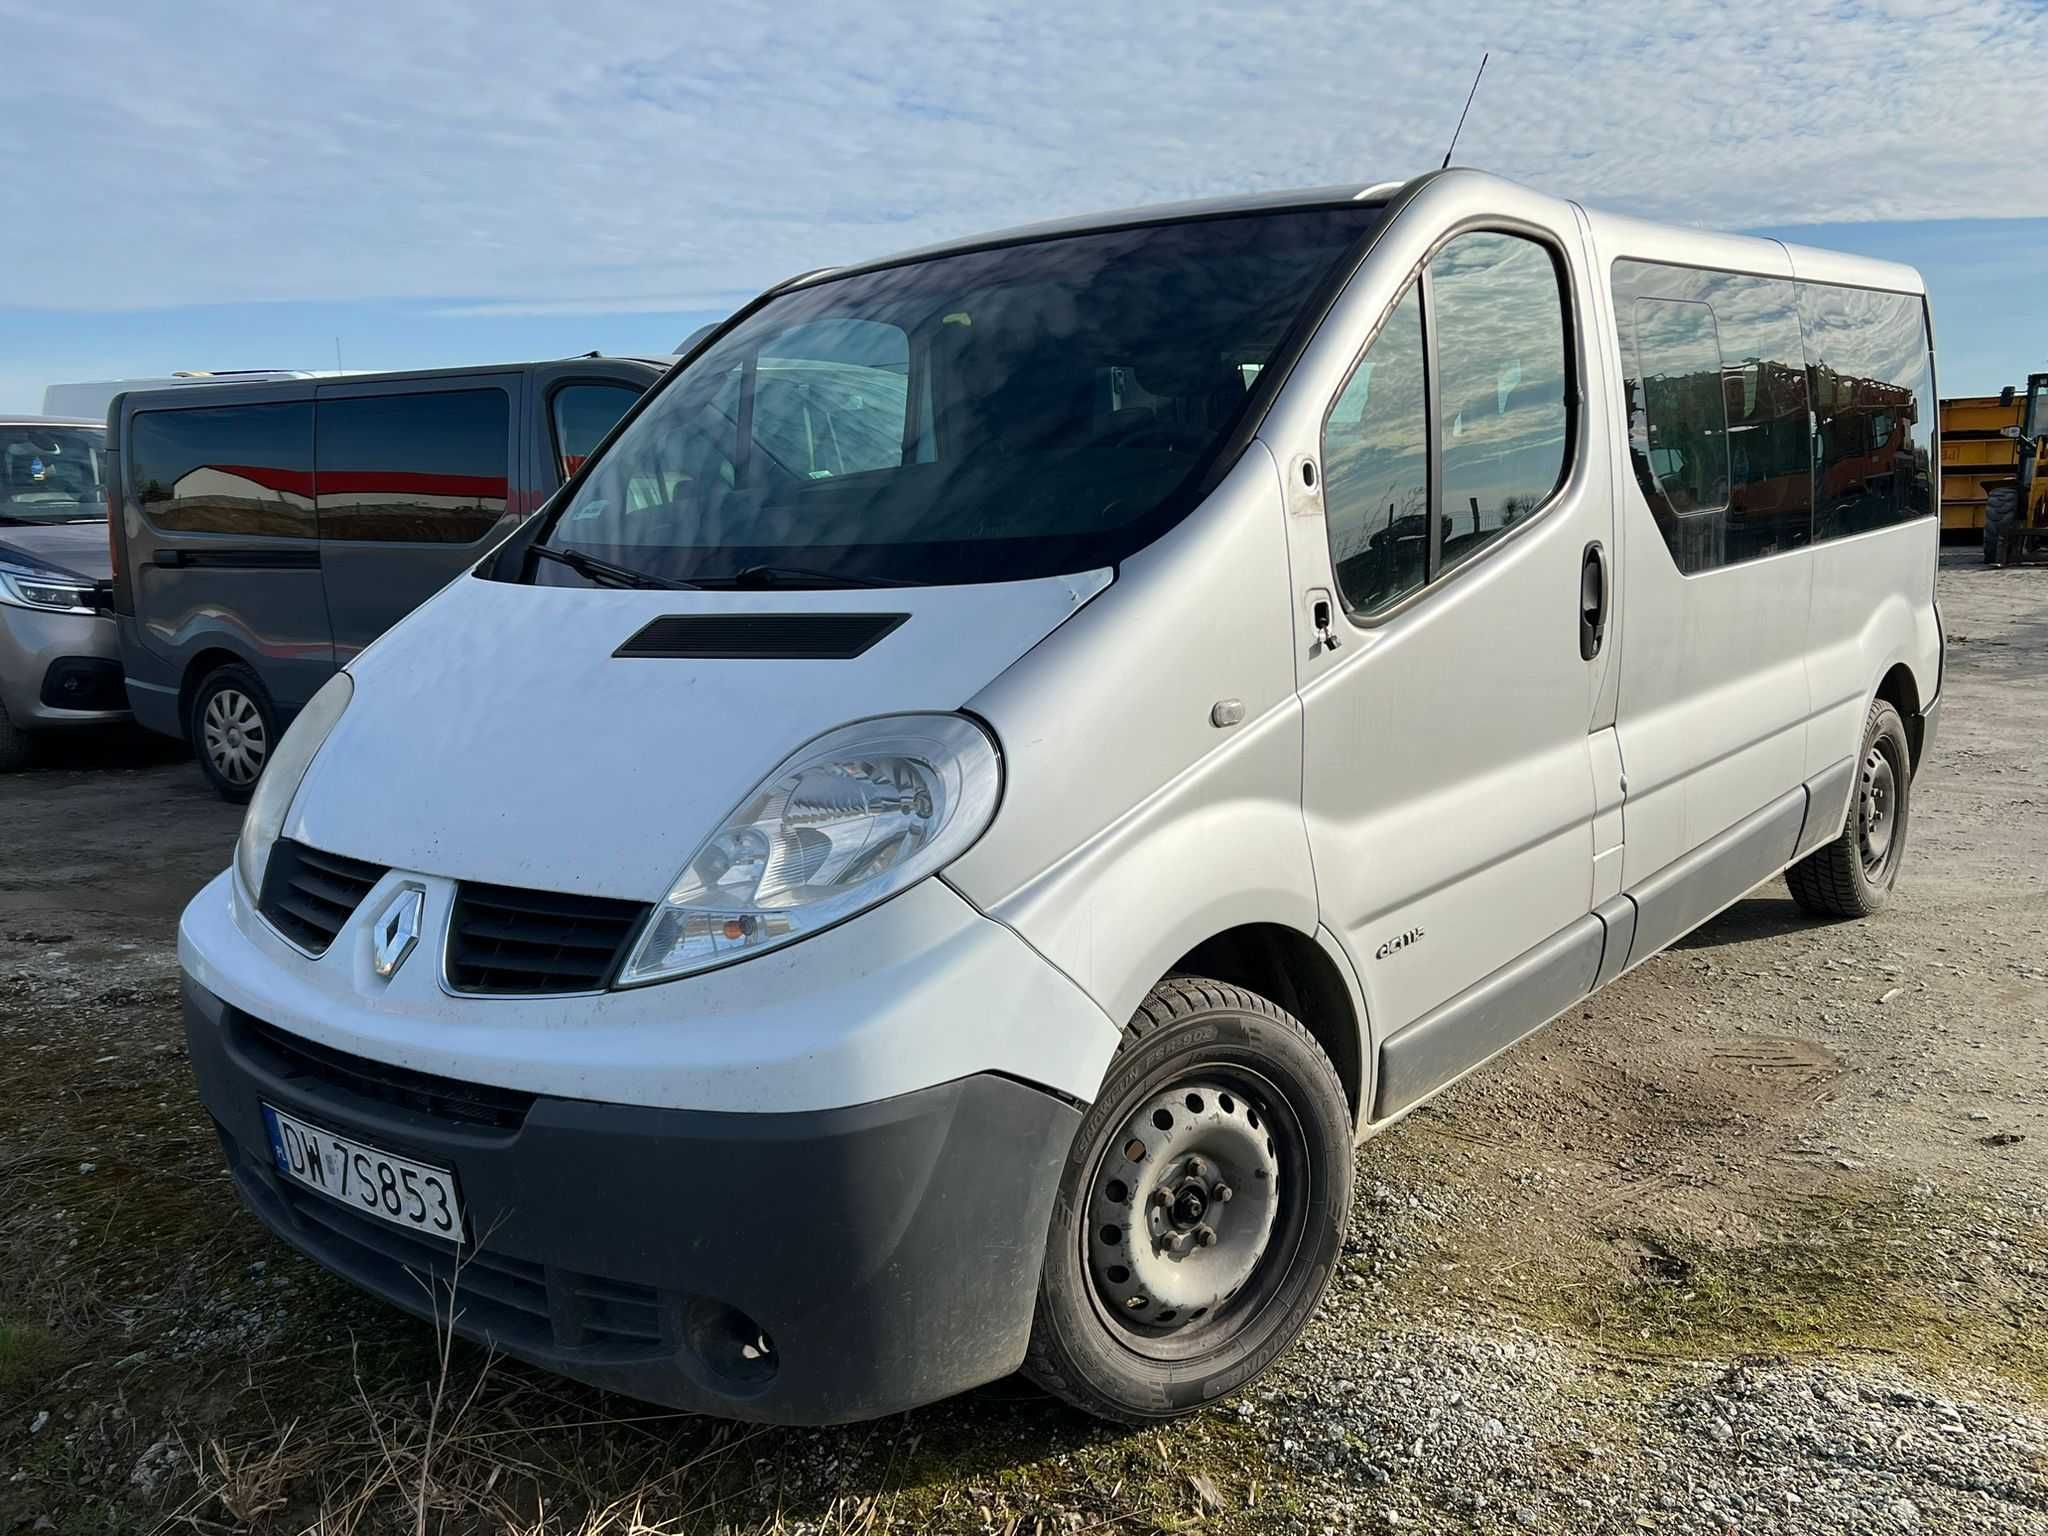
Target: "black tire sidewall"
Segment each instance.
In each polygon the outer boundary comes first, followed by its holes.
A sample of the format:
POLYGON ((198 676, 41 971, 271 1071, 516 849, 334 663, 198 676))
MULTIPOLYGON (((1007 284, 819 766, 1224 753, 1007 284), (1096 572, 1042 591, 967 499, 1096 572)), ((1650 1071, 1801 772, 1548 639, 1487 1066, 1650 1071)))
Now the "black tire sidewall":
POLYGON ((1855 877, 1873 908, 1883 904, 1896 886, 1909 846, 1912 816, 1912 763, 1909 739, 1901 715, 1889 702, 1879 701, 1871 710, 1857 764, 1856 799, 1852 802, 1846 835, 1849 839, 1855 877), (1862 864, 1859 834, 1862 762, 1881 739, 1889 739, 1893 748, 1894 791, 1896 807, 1892 846, 1882 882, 1873 882, 1862 864))
POLYGON ((275 706, 261 681, 251 669, 238 663, 220 666, 206 675, 194 692, 186 723, 188 739, 202 773, 217 793, 230 803, 243 804, 249 800, 263 770, 248 785, 236 785, 225 778, 211 760, 204 746, 202 722, 207 703, 218 691, 232 687, 248 696, 261 714, 269 743, 264 766, 266 771, 270 756, 275 754, 280 736, 275 706))
POLYGON ((1130 1043, 1118 1057, 1076 1136, 1057 1191, 1041 1290, 1040 1325, 1055 1333, 1058 1352, 1097 1411, 1128 1421, 1164 1420, 1198 1408, 1256 1377, 1299 1336, 1320 1300, 1340 1259, 1351 1186, 1353 1145, 1349 1114, 1341 1083, 1324 1055, 1293 1022, 1223 1004, 1192 1013, 1130 1043), (1097 1312, 1082 1252, 1093 1171, 1105 1146, 1141 1102, 1183 1072, 1205 1062, 1241 1066, 1263 1076, 1285 1095, 1300 1127, 1311 1185, 1300 1238, 1287 1274, 1266 1306, 1242 1331, 1205 1356, 1171 1363, 1140 1356, 1124 1346, 1097 1312))

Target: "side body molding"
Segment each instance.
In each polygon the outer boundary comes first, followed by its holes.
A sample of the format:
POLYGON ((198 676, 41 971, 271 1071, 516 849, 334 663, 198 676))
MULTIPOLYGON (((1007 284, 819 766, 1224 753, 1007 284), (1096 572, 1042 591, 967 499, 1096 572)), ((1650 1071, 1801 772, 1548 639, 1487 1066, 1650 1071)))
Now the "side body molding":
POLYGON ((1379 1123, 1398 1116, 1555 1018, 1583 998, 1716 915, 1796 859, 1838 834, 1854 775, 1855 761, 1845 758, 1688 852, 1387 1038, 1380 1046, 1371 1119, 1379 1123))

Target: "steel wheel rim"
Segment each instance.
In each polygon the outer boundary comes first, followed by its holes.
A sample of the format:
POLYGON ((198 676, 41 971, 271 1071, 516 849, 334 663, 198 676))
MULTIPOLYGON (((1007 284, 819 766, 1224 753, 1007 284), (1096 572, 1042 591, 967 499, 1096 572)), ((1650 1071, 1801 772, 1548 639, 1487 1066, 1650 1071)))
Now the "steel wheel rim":
POLYGON ((230 687, 215 692, 208 700, 202 715, 202 744, 210 762, 226 781, 238 787, 255 782, 268 755, 268 738, 261 711, 252 698, 240 690, 230 687))
POLYGON ((1241 1066, 1207 1063, 1190 1068, 1132 1105, 1094 1164, 1081 1257, 1094 1309, 1123 1347, 1154 1360, 1177 1361, 1201 1354, 1248 1326, 1273 1298, 1307 1229, 1307 1146, 1298 1119, 1271 1081, 1241 1066), (1191 1177, 1211 1189, 1205 1208, 1193 1222, 1176 1220, 1173 1205, 1191 1177), (1174 1244, 1202 1224, 1215 1231, 1215 1242, 1174 1244), (1171 1189, 1167 1209, 1154 1209, 1151 1193, 1171 1189), (1173 1114, 1171 1129, 1153 1122, 1161 1109, 1173 1114), (1226 1201, 1213 1198, 1219 1181, 1233 1192, 1226 1201), (1132 1262, 1134 1244, 1147 1249, 1144 1263, 1132 1262), (1141 1158, 1128 1156, 1133 1140, 1145 1146, 1141 1158), (1163 1237, 1167 1251, 1152 1252, 1151 1244, 1163 1237), (1202 1099, 1201 1111, 1188 1109, 1190 1097, 1202 1099))
POLYGON ((1880 882, 1890 865, 1898 837, 1898 775, 1888 742, 1874 743, 1866 753, 1860 777, 1858 813, 1860 859, 1867 881, 1880 882))

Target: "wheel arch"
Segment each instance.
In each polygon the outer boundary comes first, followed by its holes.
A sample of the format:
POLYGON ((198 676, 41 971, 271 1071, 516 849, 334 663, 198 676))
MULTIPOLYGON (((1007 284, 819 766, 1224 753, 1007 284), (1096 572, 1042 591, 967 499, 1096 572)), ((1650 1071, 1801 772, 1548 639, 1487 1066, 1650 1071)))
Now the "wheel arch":
POLYGON ((1277 923, 1253 922, 1223 930, 1200 942, 1179 958, 1162 979, 1180 975, 1201 976, 1254 991, 1296 1017, 1329 1056, 1343 1083, 1354 1126, 1362 1125, 1368 1097, 1368 1040, 1364 1004, 1332 940, 1277 923))
POLYGON ((255 672, 255 667, 245 656, 226 646, 212 644, 196 653, 186 664, 180 680, 178 700, 178 716, 181 727, 189 740, 191 733, 191 712, 199 690, 209 676, 224 666, 239 665, 255 672))
POLYGON ((1925 720, 1922 711, 1922 697, 1918 682, 1910 666, 1903 660, 1892 663, 1875 688, 1875 697, 1890 703, 1899 712, 1905 727, 1910 754, 1910 769, 1916 776, 1920 766, 1925 735, 1925 720))

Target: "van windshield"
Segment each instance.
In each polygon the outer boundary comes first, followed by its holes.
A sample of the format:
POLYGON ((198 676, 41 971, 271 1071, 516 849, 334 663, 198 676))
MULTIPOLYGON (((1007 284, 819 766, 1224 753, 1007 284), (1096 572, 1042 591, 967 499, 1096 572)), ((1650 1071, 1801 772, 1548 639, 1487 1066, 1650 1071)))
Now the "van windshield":
POLYGON ((54 523, 104 518, 104 430, 90 425, 0 424, 0 525, 54 523))
MULTIPOLYGON (((1102 567, 1133 553, 1181 515, 1244 411, 1247 393, 1329 274, 1382 217, 1377 206, 1355 204, 1196 220, 1051 238, 914 261, 818 282, 773 298, 670 381, 595 464, 543 537, 545 546, 679 584, 945 584, 1013 580, 1102 567)), ((536 579, 565 579, 553 559, 536 579)))

